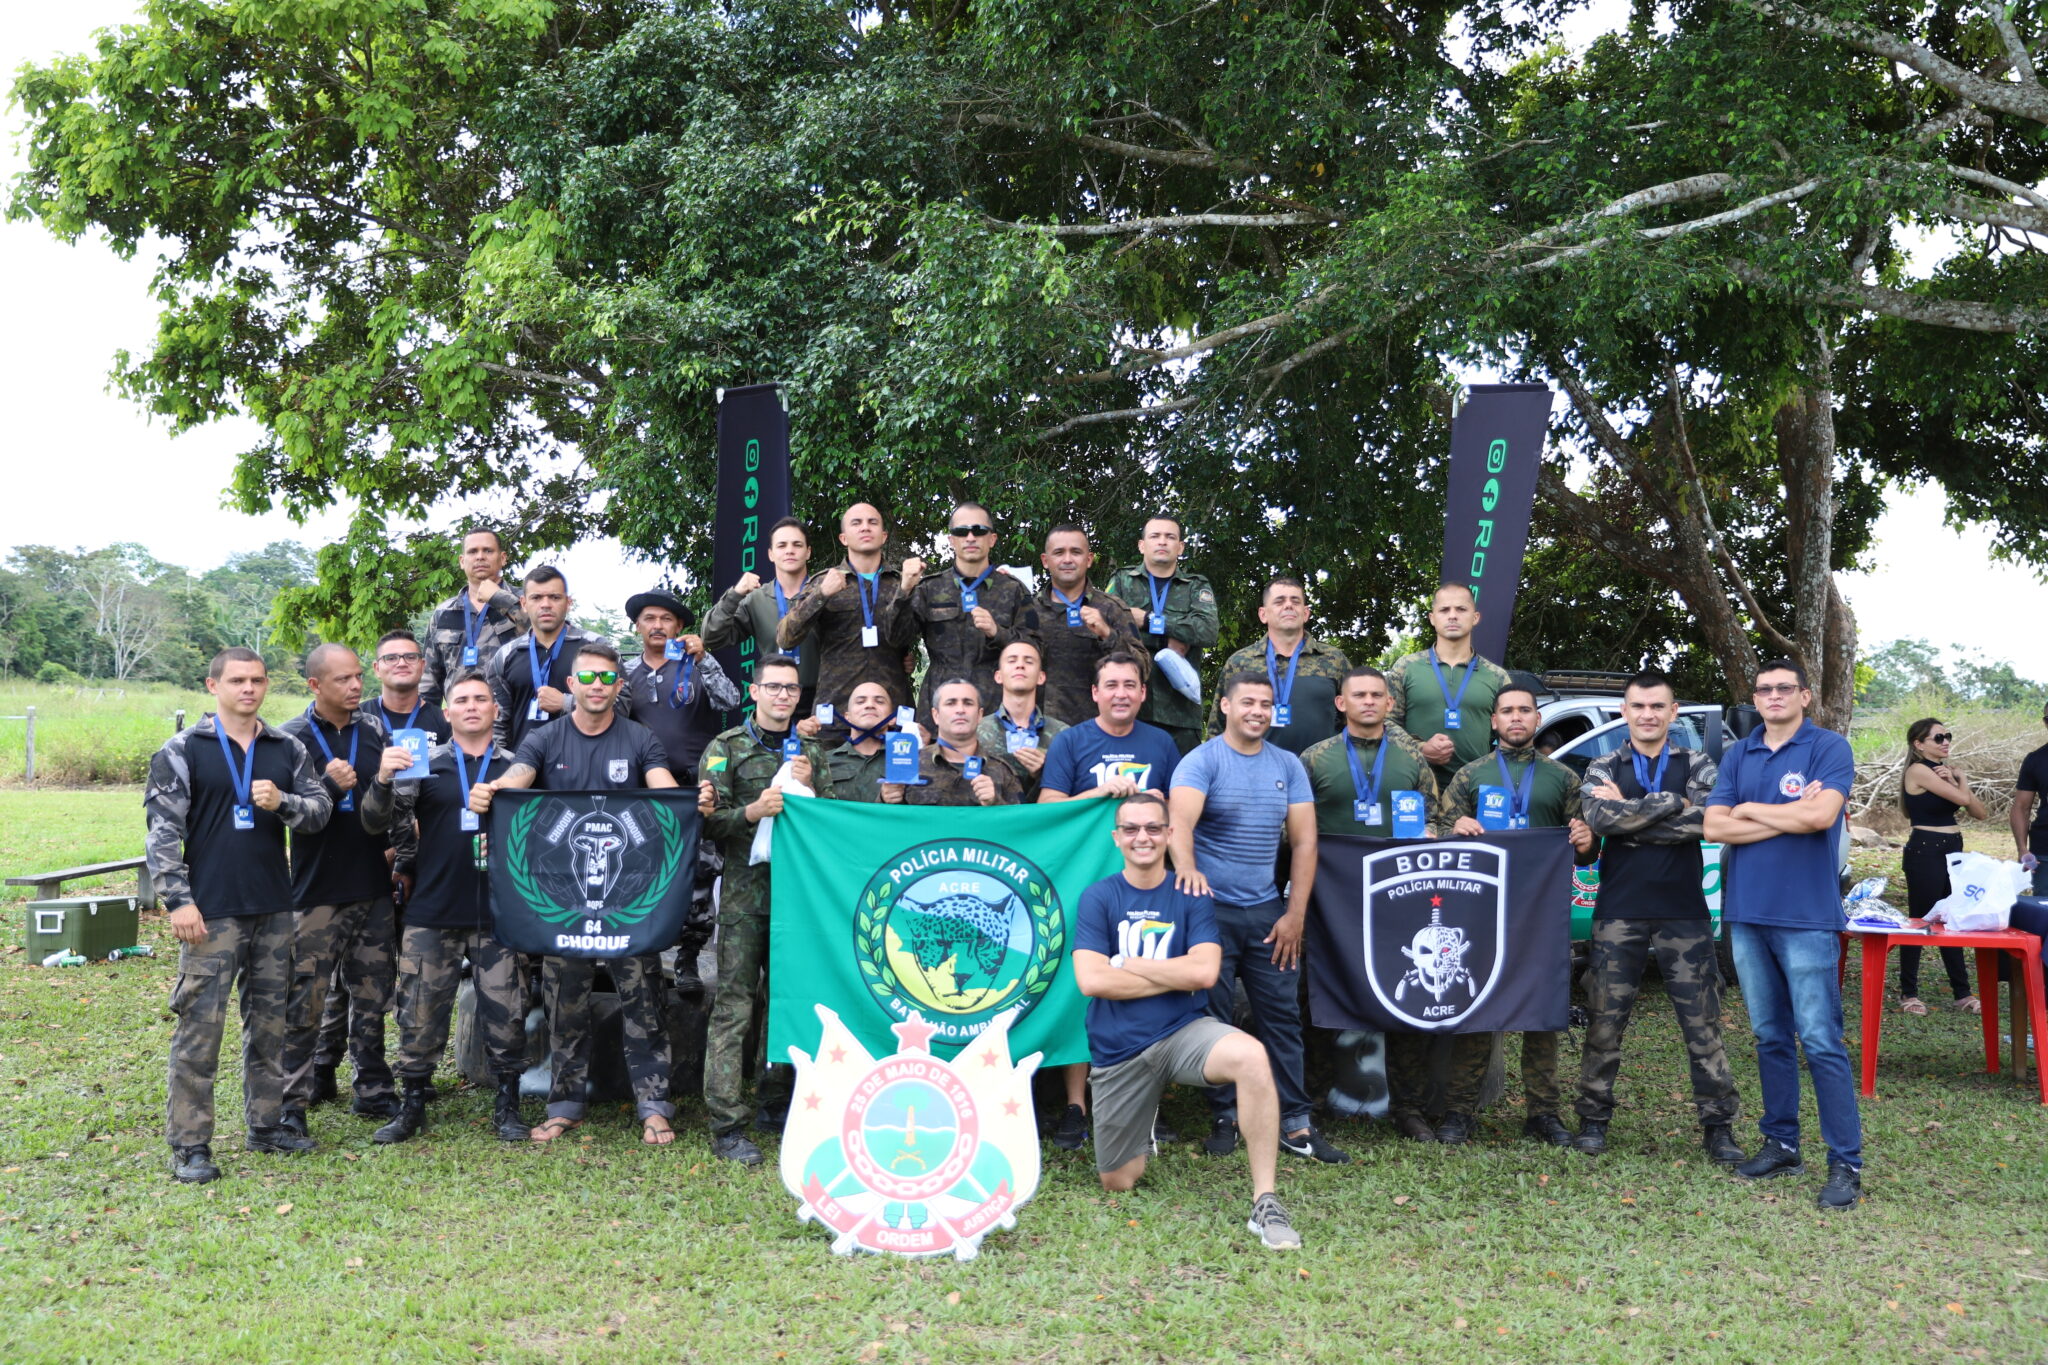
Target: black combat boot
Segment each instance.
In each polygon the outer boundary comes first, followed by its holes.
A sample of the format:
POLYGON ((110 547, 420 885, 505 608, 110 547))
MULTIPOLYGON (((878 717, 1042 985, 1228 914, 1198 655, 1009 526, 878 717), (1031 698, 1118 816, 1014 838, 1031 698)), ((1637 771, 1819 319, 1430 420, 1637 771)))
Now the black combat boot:
POLYGON ((318 1143, 313 1139, 281 1125, 273 1128, 251 1128, 247 1130, 246 1149, 253 1153, 301 1154, 315 1150, 318 1143))
POLYGON ((1703 1135, 1703 1147, 1710 1159, 1717 1164, 1727 1166, 1739 1165, 1747 1160, 1747 1155, 1733 1138, 1731 1125, 1726 1124, 1706 1125, 1703 1135))
POLYGON ((1603 1154, 1608 1148, 1607 1130, 1609 1121, 1586 1118, 1582 1118, 1580 1131, 1572 1141, 1572 1145, 1577 1151, 1589 1155, 1603 1154))
POLYGON ((312 1067, 313 1087, 310 1104, 314 1106, 335 1100, 339 1097, 336 1066, 316 1064, 312 1067))
POLYGON ((209 1144, 197 1144, 186 1146, 172 1145, 174 1178, 182 1183, 203 1184, 219 1179, 222 1173, 212 1159, 209 1144))
POLYGON ((306 1110, 286 1107, 281 1113, 280 1125, 302 1135, 309 1135, 309 1126, 306 1110))
POLYGON ((1445 1145, 1463 1145, 1470 1141, 1477 1129, 1477 1120, 1471 1115, 1454 1110, 1446 1112, 1436 1131, 1438 1142, 1445 1145))
POLYGON ((523 1119, 520 1108, 520 1076, 499 1077, 494 1105, 493 1122, 498 1138, 508 1142, 524 1142, 530 1139, 530 1129, 523 1119))
POLYGON ((1575 1140, 1555 1114, 1543 1113, 1530 1116, 1525 1120, 1523 1132, 1525 1136, 1540 1142, 1559 1147, 1572 1147, 1575 1140))
POLYGON ((391 1144, 409 1140, 425 1128, 426 1106, 431 1087, 430 1080, 409 1078, 404 1079, 404 1091, 396 1116, 373 1132, 371 1141, 382 1144, 391 1144))
POLYGON ((364 1118, 389 1119, 396 1117, 400 1109, 399 1099, 394 1095, 371 1097, 357 1095, 351 1103, 351 1113, 364 1118))

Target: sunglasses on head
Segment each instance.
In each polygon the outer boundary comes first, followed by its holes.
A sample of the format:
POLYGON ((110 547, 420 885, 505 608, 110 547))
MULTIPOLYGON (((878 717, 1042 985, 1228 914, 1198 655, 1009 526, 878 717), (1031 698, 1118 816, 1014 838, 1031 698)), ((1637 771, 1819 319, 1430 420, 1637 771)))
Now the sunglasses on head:
POLYGON ((572 674, 576 681, 585 686, 595 684, 612 685, 618 681, 619 675, 615 670, 580 670, 572 674))
POLYGON ((950 536, 957 538, 986 536, 993 534, 995 528, 985 524, 955 524, 950 529, 950 536))

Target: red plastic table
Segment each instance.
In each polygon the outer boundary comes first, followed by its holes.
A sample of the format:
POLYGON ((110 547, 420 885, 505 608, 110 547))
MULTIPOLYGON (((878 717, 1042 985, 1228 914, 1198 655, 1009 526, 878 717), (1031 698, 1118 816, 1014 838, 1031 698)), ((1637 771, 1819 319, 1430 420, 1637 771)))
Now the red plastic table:
MULTIPOLYGON (((2020 959, 2021 973, 2014 985, 2022 985, 2036 1049, 2048 1044, 2048 995, 2045 991, 2040 936, 2011 929, 1997 931, 1913 933, 1845 932, 1840 971, 1846 977, 1849 939, 1861 939, 1863 953, 1861 1059, 1861 1093, 1866 1098, 1875 1096, 1877 1065, 1889 952, 1897 946, 1975 948, 1987 1073, 1999 1073, 1997 964, 2000 953, 2011 953, 2020 959)), ((2048 1106, 2048 1068, 2041 1065, 2037 1054, 2035 1068, 2041 1103, 2048 1106)), ((2015 1039, 2025 1025, 2016 1020, 2015 1039)), ((2022 1067, 2016 1047, 2015 1069, 2022 1067)))

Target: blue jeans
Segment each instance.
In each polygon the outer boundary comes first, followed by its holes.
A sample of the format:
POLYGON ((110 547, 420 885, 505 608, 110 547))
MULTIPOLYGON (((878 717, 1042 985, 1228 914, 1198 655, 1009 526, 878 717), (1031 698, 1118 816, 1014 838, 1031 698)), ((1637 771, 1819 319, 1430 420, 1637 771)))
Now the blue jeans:
MULTIPOLYGON (((1282 1134, 1300 1131, 1310 1125, 1311 1104, 1305 1089, 1299 969, 1283 971, 1271 962, 1272 946, 1262 942, 1284 910, 1284 903, 1278 898, 1257 906, 1241 907, 1216 901, 1214 907, 1223 956, 1219 976, 1210 996, 1210 1014, 1226 1023, 1234 1023, 1234 982, 1242 976, 1251 1008, 1254 1033, 1266 1047, 1279 1096, 1282 1134)), ((1215 1117, 1236 1118, 1236 1096, 1234 1084, 1209 1088, 1210 1105, 1215 1117)))
POLYGON ((1852 1067, 1843 1039, 1843 1017, 1838 975, 1840 936, 1834 930, 1800 929, 1736 923, 1728 925, 1740 989, 1747 1003, 1758 1054, 1762 1110, 1759 1128, 1763 1134, 1796 1151, 1800 1140, 1798 1052, 1803 1048, 1813 1085, 1821 1130, 1831 1161, 1861 1169, 1860 1120, 1852 1067))

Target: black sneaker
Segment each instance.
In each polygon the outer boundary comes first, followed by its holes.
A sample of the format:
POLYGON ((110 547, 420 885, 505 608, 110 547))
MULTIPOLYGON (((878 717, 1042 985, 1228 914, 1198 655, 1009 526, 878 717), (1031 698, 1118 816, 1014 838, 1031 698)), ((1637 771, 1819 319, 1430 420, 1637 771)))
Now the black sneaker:
POLYGON ((1731 1126, 1726 1124, 1708 1125, 1703 1132, 1702 1145, 1710 1160, 1718 1164, 1731 1166, 1743 1163, 1747 1156, 1733 1138, 1731 1126))
POLYGON ((1608 1121, 1582 1118, 1580 1132, 1569 1144, 1578 1151, 1588 1155, 1599 1155, 1604 1153, 1608 1146, 1607 1134, 1608 1121))
POLYGON ((1827 1182, 1817 1196, 1817 1206, 1824 1209, 1850 1208, 1860 1202, 1862 1194, 1859 1170, 1843 1163, 1831 1161, 1827 1182))
POLYGON ((1174 1144, 1182 1140, 1178 1131, 1169 1126, 1155 1115, 1152 1138, 1155 1147, 1174 1144))
POLYGON ((221 1177, 221 1172, 212 1159, 209 1145, 205 1144, 171 1147, 173 1159, 172 1170, 175 1179, 182 1183, 201 1184, 217 1180, 221 1177))
POLYGON ((1287 1213, 1273 1194, 1260 1194, 1255 1200, 1247 1228, 1259 1234, 1263 1246, 1269 1249, 1284 1250, 1298 1249, 1303 1244, 1300 1235, 1291 1225, 1287 1213))
POLYGON ((1090 1132, 1086 1114, 1079 1105, 1069 1104, 1065 1109, 1050 1139, 1056 1147, 1069 1151, 1078 1150, 1086 1143, 1090 1132))
POLYGON ((712 1151, 717 1158, 736 1162, 745 1167, 754 1167, 760 1165, 764 1158, 760 1148, 741 1132, 731 1131, 715 1135, 712 1141, 712 1151))
POLYGON ((300 1154, 315 1150, 318 1144, 314 1139, 280 1126, 272 1128, 252 1128, 246 1131, 246 1149, 251 1152, 261 1152, 285 1154, 300 1154))
POLYGON ((1735 1167, 1735 1174, 1741 1178, 1755 1180, 1804 1175, 1806 1169, 1797 1151, 1784 1145, 1774 1138, 1767 1138, 1755 1156, 1735 1167))
POLYGON ((303 1136, 310 1136, 306 1110, 287 1108, 281 1112, 280 1125, 303 1136))
POLYGON ((1446 1145, 1463 1145, 1470 1141, 1476 1132, 1477 1124, 1473 1116, 1459 1111, 1447 1111, 1436 1129, 1437 1142, 1446 1145))
POLYGON ((1279 1144, 1282 1149, 1296 1156, 1326 1164, 1347 1164, 1350 1159, 1347 1153, 1329 1144, 1317 1129, 1311 1127, 1305 1133, 1298 1135, 1280 1135, 1279 1144))
POLYGON ((1227 1157, 1237 1150, 1239 1136, 1238 1124, 1234 1118, 1220 1117, 1214 1120, 1211 1133, 1202 1143, 1204 1152, 1213 1157, 1227 1157))
POLYGON ((1545 1113, 1530 1116, 1524 1121, 1523 1136, 1557 1147, 1570 1147, 1574 1145, 1574 1138, 1555 1114, 1545 1113))

